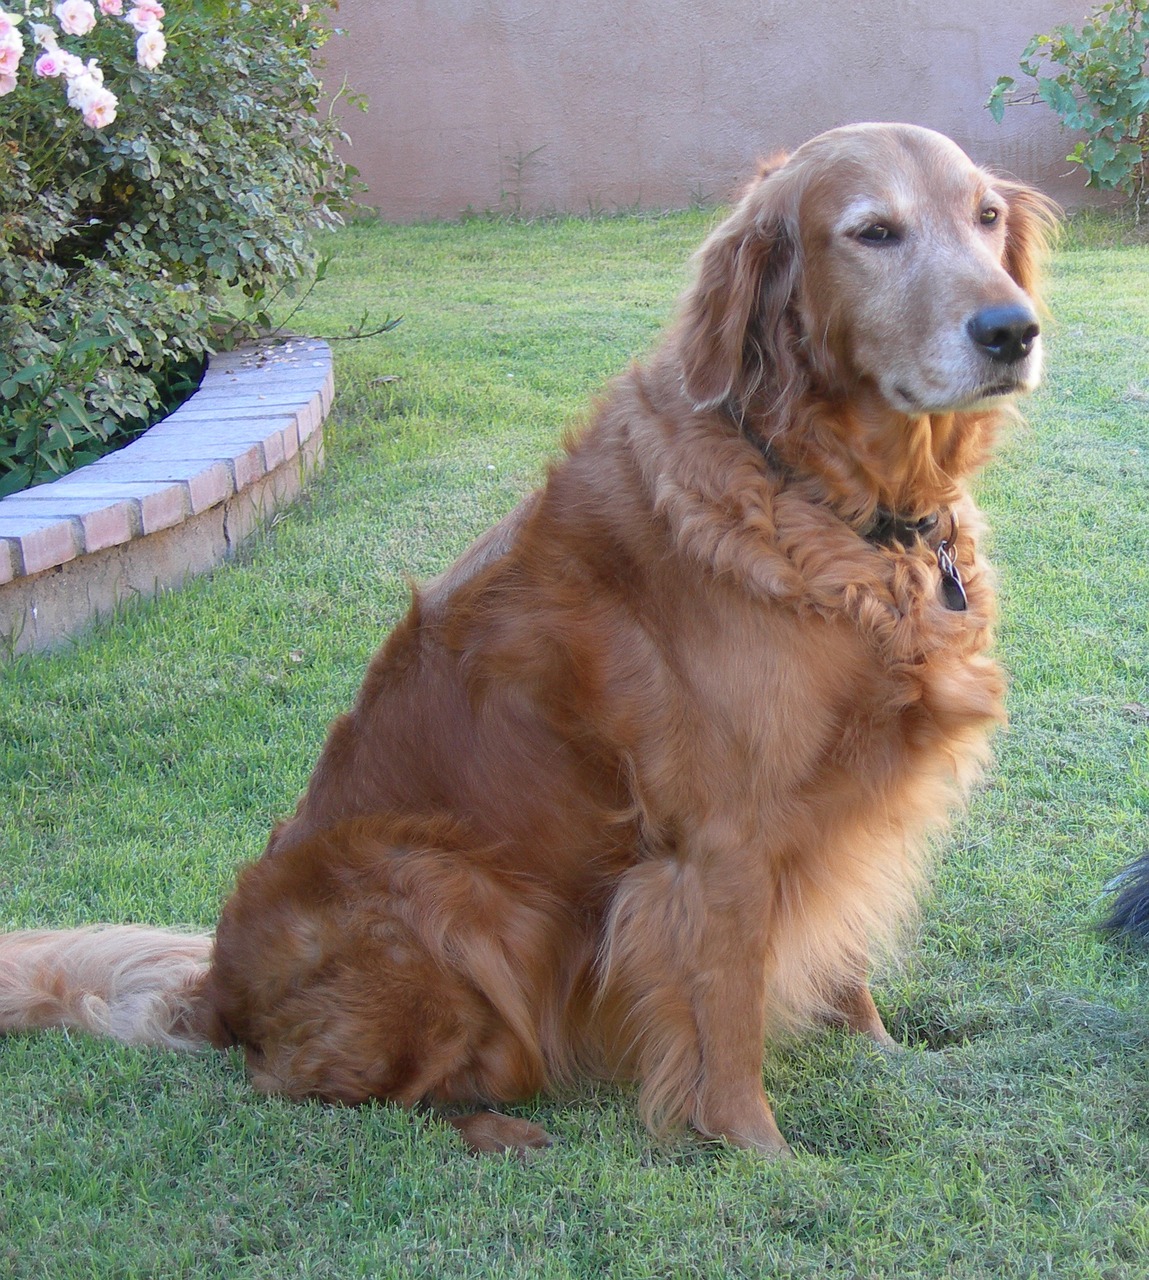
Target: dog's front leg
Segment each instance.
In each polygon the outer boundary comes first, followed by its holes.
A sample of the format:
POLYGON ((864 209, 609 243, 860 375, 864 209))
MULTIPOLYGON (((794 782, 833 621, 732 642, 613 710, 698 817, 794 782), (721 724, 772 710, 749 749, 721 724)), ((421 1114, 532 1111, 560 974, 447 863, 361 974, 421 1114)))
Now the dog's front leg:
POLYGON ((771 895, 759 849, 706 856, 699 879, 705 911, 695 962, 692 1002, 702 1065, 690 1123, 701 1133, 770 1154, 788 1155, 791 1151, 777 1125, 762 1082, 763 1053, 766 1025, 766 962, 771 895))
POLYGON ((775 1120, 761 1080, 766 1011, 765 979, 770 898, 761 851, 739 850, 719 852, 712 848, 693 857, 668 856, 649 859, 625 873, 616 892, 604 940, 599 1009, 605 1034, 640 1083, 640 1101, 646 1122, 657 1131, 677 1122, 687 1122, 702 1134, 775 1155, 790 1153, 775 1120))

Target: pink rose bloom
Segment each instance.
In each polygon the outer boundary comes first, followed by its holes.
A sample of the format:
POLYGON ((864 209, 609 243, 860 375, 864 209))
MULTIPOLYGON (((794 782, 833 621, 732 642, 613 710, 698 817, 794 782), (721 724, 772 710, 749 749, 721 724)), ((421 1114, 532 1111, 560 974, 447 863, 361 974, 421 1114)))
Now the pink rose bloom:
POLYGON ((55 13, 62 31, 69 35, 82 36, 88 34, 94 27, 96 23, 95 9, 90 0, 65 0, 56 6, 55 13))
POLYGON ((63 73, 68 82, 68 99, 70 104, 80 109, 80 99, 86 94, 103 86, 104 74, 94 57, 85 64, 79 57, 62 51, 58 51, 63 73))
POLYGON ((68 81, 67 98, 69 105, 80 111, 86 125, 92 128, 101 128, 115 120, 117 101, 116 96, 102 86, 102 75, 92 61, 88 66, 68 81))
POLYGON ((107 16, 120 16, 123 12, 123 0, 99 0, 99 6, 101 13, 107 16))
POLYGON ((24 52, 24 43, 18 32, 12 29, 6 35, 0 36, 0 75, 9 76, 15 76, 24 52))
POLYGON ((66 79, 70 80, 85 73, 84 64, 79 57, 64 50, 52 49, 52 53, 59 65, 61 73, 66 79))
POLYGON ((136 7, 143 11, 151 13, 155 16, 157 20, 162 20, 165 15, 165 10, 160 0, 136 0, 136 7))
POLYGON ((14 91, 17 85, 17 80, 15 75, 5 74, 0 74, 0 98, 14 91))
POLYGON ((81 62, 78 73, 71 71, 67 72, 67 98, 69 105, 82 112, 86 109, 90 101, 102 88, 101 82, 86 71, 81 62))
POLYGON ((64 66, 58 51, 45 51, 38 57, 34 65, 34 71, 37 76, 43 78, 54 78, 64 74, 64 66))
POLYGON ((23 20, 23 16, 18 14, 10 14, 0 8, 0 38, 6 36, 9 32, 14 31, 17 25, 23 20))
POLYGON ((166 52, 166 41, 162 32, 158 30, 153 30, 141 34, 137 40, 137 60, 138 64, 148 70, 156 70, 163 60, 166 52))
POLYGON ((136 4, 125 16, 125 21, 132 25, 137 32, 142 34, 151 31, 158 30, 161 24, 162 7, 158 13, 153 9, 136 4))
POLYGON ((84 124, 93 129, 102 128, 112 123, 116 117, 117 98, 112 92, 101 87, 88 98, 82 111, 84 124))

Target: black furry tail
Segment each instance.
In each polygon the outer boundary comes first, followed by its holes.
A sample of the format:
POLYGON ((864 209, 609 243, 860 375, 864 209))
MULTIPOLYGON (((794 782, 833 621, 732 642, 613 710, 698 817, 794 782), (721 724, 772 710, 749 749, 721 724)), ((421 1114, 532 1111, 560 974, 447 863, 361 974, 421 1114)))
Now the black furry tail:
POLYGON ((1110 913, 1103 922, 1102 928, 1110 932, 1127 934, 1149 943, 1149 854, 1132 864, 1105 886, 1107 890, 1118 894, 1110 913))

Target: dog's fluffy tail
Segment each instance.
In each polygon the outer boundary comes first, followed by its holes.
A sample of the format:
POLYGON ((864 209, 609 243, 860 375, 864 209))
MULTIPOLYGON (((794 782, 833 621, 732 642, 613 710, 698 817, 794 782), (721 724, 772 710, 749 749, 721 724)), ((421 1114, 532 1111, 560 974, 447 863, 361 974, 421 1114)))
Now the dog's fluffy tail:
POLYGON ((156 1045, 176 1049, 201 1048, 208 1040, 197 1028, 196 995, 208 970, 213 938, 135 926, 96 926, 62 931, 29 931, 0 934, 0 1033, 50 1027, 69 1027, 136 1045, 156 1045))
POLYGON ((1107 890, 1117 892, 1117 897, 1109 914, 1103 923, 1103 928, 1111 932, 1128 934, 1149 943, 1149 854, 1128 867, 1106 886, 1107 890))

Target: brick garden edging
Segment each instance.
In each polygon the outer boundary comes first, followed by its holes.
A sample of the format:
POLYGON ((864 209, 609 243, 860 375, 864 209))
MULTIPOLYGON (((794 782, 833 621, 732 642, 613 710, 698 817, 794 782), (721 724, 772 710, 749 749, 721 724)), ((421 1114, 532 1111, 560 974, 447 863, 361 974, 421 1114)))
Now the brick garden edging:
POLYGON ((180 407, 128 446, 60 479, 0 500, 0 653, 48 649, 129 600, 150 597, 218 564, 279 508, 291 502, 323 461, 323 424, 334 398, 331 351, 321 339, 263 341, 211 358, 200 388, 180 407))

